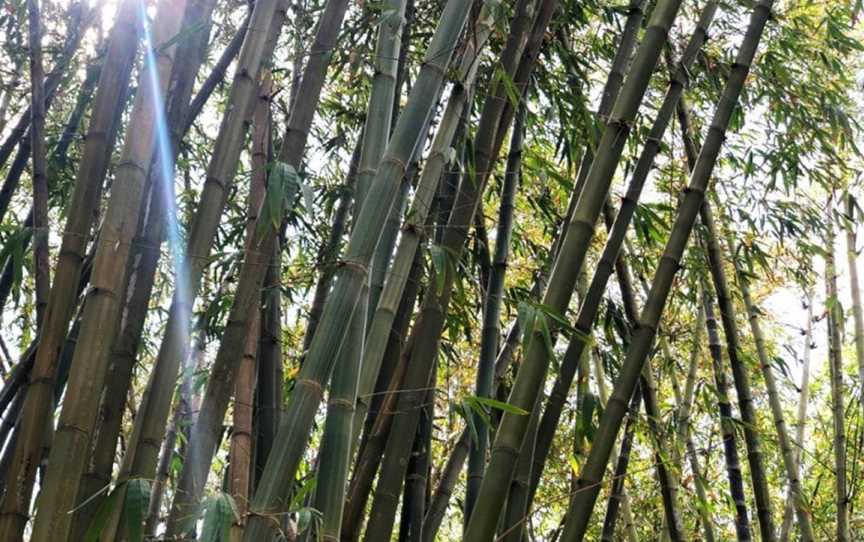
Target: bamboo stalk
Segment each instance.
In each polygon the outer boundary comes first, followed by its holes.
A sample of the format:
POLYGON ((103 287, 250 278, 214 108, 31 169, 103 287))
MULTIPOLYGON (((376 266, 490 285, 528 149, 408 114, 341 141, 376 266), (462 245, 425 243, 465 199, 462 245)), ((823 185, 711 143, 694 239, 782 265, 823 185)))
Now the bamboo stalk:
MULTIPOLYGON (((565 542, 582 539, 598 494, 610 452, 631 396, 655 338, 657 327, 691 231, 701 206, 734 109, 736 105, 771 11, 772 1, 764 0, 756 4, 743 41, 715 112, 708 135, 690 179, 690 186, 685 190, 682 202, 641 316, 613 393, 602 416, 588 460, 582 470, 577 490, 570 503, 562 538, 565 542)), ((767 534, 766 540, 775 540, 769 514, 767 534)))
MULTIPOLYGON (((796 445, 796 465, 800 477, 803 471, 803 451, 805 447, 806 422, 809 399, 810 373, 810 360, 813 347, 812 333, 813 321, 813 293, 808 290, 805 294, 805 302, 807 315, 805 327, 803 332, 804 340, 804 348, 802 356, 802 371, 797 416, 795 441, 796 445)), ((789 538, 794 516, 794 504, 791 494, 787 494, 783 522, 781 527, 780 540, 786 542, 789 538)))
MULTIPOLYGON (((254 227, 256 234, 255 244, 248 247, 240 270, 237 287, 222 339, 212 367, 197 420, 191 431, 189 446, 169 518, 167 532, 176 536, 194 529, 196 511, 204 488, 212 459, 217 449, 223 420, 233 388, 239 362, 253 322, 257 321, 262 285, 277 241, 280 228, 273 224, 273 217, 262 213, 257 217, 254 227)), ((348 0, 328 0, 320 19, 294 107, 290 116, 277 161, 299 170, 310 129, 325 80, 333 49, 348 6, 348 0)), ((299 189, 299 184, 295 182, 286 187, 285 201, 293 203, 299 189)), ((264 474, 261 486, 266 485, 268 477, 264 474)))
POLYGON ((147 54, 129 124, 129 133, 136 134, 135 138, 127 138, 122 151, 105 217, 102 224, 91 279, 92 287, 85 300, 80 337, 72 361, 72 368, 45 476, 41 484, 40 504, 33 527, 32 541, 65 540, 69 536, 73 516, 67 512, 74 508, 82 475, 86 467, 88 449, 98 410, 100 393, 106 376, 113 336, 104 330, 104 323, 118 321, 126 267, 137 225, 144 194, 144 187, 156 148, 156 131, 157 117, 165 113, 160 109, 169 81, 176 47, 161 47, 179 31, 186 1, 166 1, 159 4, 152 39, 145 31, 148 41, 145 45, 154 49, 147 54))
MULTIPOLYGON (((836 523, 835 540, 839 542, 850 541, 849 514, 849 504, 847 488, 847 465, 845 418, 845 406, 843 398, 843 374, 842 341, 840 328, 843 317, 838 296, 834 250, 835 241, 834 230, 833 195, 831 195, 827 207, 827 233, 825 257, 825 273, 828 335, 829 351, 829 371, 833 428, 834 484, 835 519, 836 523)), ((797 514, 800 528, 806 527, 801 524, 801 514, 797 514)))
MULTIPOLYGON (((607 196, 613 175, 627 139, 632 121, 635 117, 681 2, 674 0, 662 0, 654 9, 645 34, 600 141, 597 155, 588 174, 585 186, 563 239, 561 251, 557 258, 542 303, 558 314, 563 314, 571 298, 575 283, 584 261, 601 207, 607 196)), ((491 458, 478 500, 478 514, 472 514, 465 537, 478 540, 487 540, 491 538, 503 504, 504 494, 502 486, 512 473, 529 417, 505 413, 493 445, 491 458)), ((550 356, 542 332, 534 330, 508 401, 518 408, 530 410, 545 378, 550 356)), ((557 328, 550 319, 547 326, 551 329, 557 328)))
POLYGON ((697 26, 675 69, 662 105, 657 114, 622 201, 585 298, 581 303, 574 327, 578 333, 570 342, 562 360, 560 374, 556 379, 541 421, 540 435, 535 453, 535 465, 532 483, 536 491, 566 399, 586 344, 584 337, 590 334, 609 278, 612 274, 645 183, 661 146, 663 136, 686 86, 688 74, 707 37, 707 33, 716 13, 719 2, 711 1, 704 6, 697 26))
MULTIPOLYGON (((209 258, 210 249, 219 224, 226 195, 232 183, 248 124, 248 114, 257 94, 259 68, 270 55, 269 44, 275 45, 274 37, 285 15, 279 7, 280 0, 261 0, 255 3, 238 59, 225 113, 214 146, 197 212, 190 227, 186 250, 188 266, 186 283, 188 292, 174 293, 163 339, 147 385, 120 470, 120 479, 141 477, 148 478, 154 474, 173 398, 173 393, 181 361, 188 356, 188 325, 191 318, 192 304, 200 288, 201 278, 209 258)), ((190 105, 190 116, 194 108, 190 105)))
POLYGON ((44 83, 44 70, 42 56, 42 32, 39 0, 27 0, 30 59, 31 103, 30 141, 32 162, 31 173, 33 196, 33 260, 37 330, 42 328, 50 290, 50 255, 48 242, 49 234, 48 211, 48 186, 45 135, 45 117, 46 103, 44 83))
POLYGON ((41 334, 23 410, 22 424, 11 461, 7 481, 13 481, 17 491, 6 493, 0 505, 0 538, 14 540, 20 537, 28 517, 32 487, 45 433, 44 422, 53 406, 54 380, 56 376, 58 357, 77 299, 75 286, 79 281, 95 210, 98 204, 110 154, 108 150, 112 147, 137 48, 137 32, 135 22, 136 1, 126 0, 118 9, 118 18, 112 30, 105 62, 102 69, 87 136, 69 207, 72 211, 67 218, 41 334))
POLYGON ((366 204, 361 209, 335 281, 335 288, 326 303, 321 322, 296 381, 294 390, 259 487, 252 502, 252 514, 243 540, 258 540, 272 530, 273 524, 270 514, 281 509, 296 474, 323 390, 334 369, 336 353, 346 332, 346 325, 359 299, 360 288, 367 278, 367 269, 408 161, 413 154, 423 127, 435 102, 454 48, 468 15, 470 3, 453 1, 447 3, 440 18, 438 28, 428 48, 426 59, 406 105, 400 116, 368 194, 366 204))

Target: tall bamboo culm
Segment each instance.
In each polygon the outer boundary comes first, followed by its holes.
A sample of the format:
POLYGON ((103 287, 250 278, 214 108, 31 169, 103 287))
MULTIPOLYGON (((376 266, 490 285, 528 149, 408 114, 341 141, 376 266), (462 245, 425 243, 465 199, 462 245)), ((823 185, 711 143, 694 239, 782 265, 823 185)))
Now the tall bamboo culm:
POLYGON ((532 484, 535 492, 539 483, 558 423, 580 359, 586 346, 585 336, 590 334, 609 278, 614 270, 615 262, 618 257, 644 186, 658 152, 665 132, 686 86, 688 74, 707 37, 707 33, 716 13, 719 2, 710 0, 703 9, 697 26, 671 77, 668 90, 635 168, 619 210, 614 221, 584 301, 580 305, 574 328, 579 332, 570 342, 561 363, 561 371, 554 384, 541 421, 541 427, 536 450, 532 484))
POLYGON ((833 448, 835 477, 834 482, 834 495, 836 524, 835 537, 836 542, 846 542, 850 541, 849 518, 849 507, 847 483, 847 463, 845 419, 845 405, 843 395, 843 374, 842 337, 841 329, 843 316, 838 297, 837 274, 834 252, 835 245, 833 195, 832 193, 827 206, 827 233, 825 259, 825 277, 826 293, 829 357, 829 371, 833 428, 833 448))
POLYGON ((492 12, 487 1, 474 23, 473 34, 476 38, 466 42, 457 78, 436 132, 411 205, 407 213, 393 262, 369 326, 364 350, 359 383, 357 407, 352 425, 355 443, 367 414, 399 304, 403 296, 414 257, 425 235, 426 225, 438 186, 449 160, 449 152, 463 111, 470 99, 479 64, 478 57, 491 34, 493 21, 492 12))
POLYGON ((150 478, 154 475, 167 423, 181 361, 188 356, 189 328, 192 305, 200 287, 201 279, 222 214, 222 209, 233 181, 249 121, 248 114, 257 95, 259 66, 271 55, 267 45, 276 42, 270 36, 272 25, 280 25, 286 14, 279 8, 281 0, 260 0, 255 4, 238 60, 228 99, 230 105, 222 119, 207 172, 197 211, 189 230, 186 249, 187 273, 187 292, 174 293, 163 338, 135 421, 127 450, 121 463, 120 479, 140 477, 150 478))
POLYGON ((93 223, 94 212, 99 203, 102 187, 127 90, 137 48, 136 0, 125 0, 118 9, 118 15, 110 36, 105 61, 101 71, 96 98, 69 206, 70 212, 64 228, 54 278, 44 318, 27 394, 22 411, 22 421, 9 467, 5 487, 17 489, 5 493, 0 504, 0 538, 14 541, 21 537, 28 517, 36 467, 39 463, 45 434, 44 419, 50 418, 59 354, 77 302, 77 288, 93 223))
MULTIPOLYGON (((196 422, 191 431, 189 445, 168 522, 168 533, 176 535, 190 532, 194 527, 195 515, 218 443, 222 424, 231 396, 238 368, 252 324, 258 320, 262 285, 282 227, 273 223, 274 217, 259 213, 254 225, 255 241, 245 252, 234 297, 223 336, 212 367, 196 422)), ((281 164, 299 171, 308 137, 336 40, 348 7, 348 0, 328 0, 320 19, 298 91, 275 166, 281 164)), ((274 182, 286 183, 284 204, 292 205, 299 191, 299 184, 296 179, 276 179, 272 173, 267 184, 272 187, 274 182)))
MULTIPOLYGON (((87 464, 90 439, 95 426, 101 393, 107 372, 113 338, 113 333, 106 333, 105 323, 119 320, 126 267, 144 198, 144 187, 156 149, 157 118, 163 115, 164 96, 170 80, 175 46, 163 47, 181 28, 186 1, 164 0, 158 6, 152 32, 144 30, 146 52, 127 133, 136 135, 126 139, 119 161, 105 217, 102 223, 91 275, 91 288, 84 301, 81 331, 72 361, 66 393, 40 493, 38 510, 31 537, 33 541, 65 540, 69 537, 73 515, 68 512, 75 507, 81 479, 87 464)), ((139 6, 138 16, 146 17, 143 6, 139 6)))
MULTIPOLYGON (((632 124, 681 3, 676 0, 661 0, 655 7, 648 24, 646 32, 600 140, 597 153, 587 177, 585 185, 563 239, 561 251, 556 259, 542 303, 558 314, 563 314, 570 300, 579 273, 588 250, 595 226, 632 124)), ((466 537, 472 540, 491 540, 506 496, 503 484, 508 481, 513 471, 524 434, 530 417, 505 412, 492 448, 492 454, 477 502, 477 507, 468 523, 466 537)), ((540 331, 535 331, 532 335, 508 400, 514 406, 530 411, 545 378, 550 354, 546 350, 545 341, 540 331)))
POLYGON ((302 367, 259 486, 251 503, 252 513, 243 539, 251 542, 259 540, 272 532, 273 524, 270 514, 283 508, 307 444, 316 411, 335 365, 335 357, 346 332, 348 322, 357 305, 361 287, 368 277, 367 268, 405 171, 407 162, 413 154, 424 125, 437 99, 447 67, 470 10, 470 3, 451 0, 446 4, 437 29, 427 51, 425 60, 405 107, 400 116, 359 215, 342 259, 344 263, 337 272, 334 289, 325 305, 321 321, 302 367))
MULTIPOLYGON (((601 418, 587 462, 581 471, 577 489, 570 502, 562 538, 566 542, 583 539, 590 519, 610 453, 632 394, 646 359, 653 345, 657 328, 683 254, 700 209, 732 115, 758 47, 764 28, 771 15, 772 1, 764 0, 756 4, 745 35, 714 115, 708 134, 690 178, 690 184, 686 190, 647 299, 612 395, 601 418)), ((767 539, 774 540, 773 526, 767 539)))

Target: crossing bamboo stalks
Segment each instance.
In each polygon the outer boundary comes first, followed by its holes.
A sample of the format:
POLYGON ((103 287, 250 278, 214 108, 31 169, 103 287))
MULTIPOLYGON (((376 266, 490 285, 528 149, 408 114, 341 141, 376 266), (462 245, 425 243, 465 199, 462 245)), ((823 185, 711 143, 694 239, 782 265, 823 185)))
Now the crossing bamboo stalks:
MULTIPOLYGON (((259 68, 270 55, 267 44, 274 44, 272 26, 280 26, 285 14, 280 8, 280 0, 261 0, 255 4, 237 61, 237 66, 229 94, 227 107, 214 145, 197 211, 190 227, 186 248, 187 274, 187 292, 174 292, 165 331, 138 413, 120 471, 120 478, 150 477, 154 474, 172 403, 174 386, 179 373, 181 360, 186 359, 188 347, 188 326, 191 316, 192 304, 200 288, 201 278, 209 258, 210 251, 221 217, 227 194, 231 187, 248 125, 248 114, 257 94, 259 68)), ((190 117, 194 110, 190 105, 190 117)))
POLYGON ((90 440, 95 424, 101 390, 106 376, 113 336, 104 329, 104 322, 117 322, 120 314, 124 272, 137 226, 144 193, 144 187, 155 150, 157 116, 165 114, 161 109, 173 66, 174 46, 163 47, 180 29, 186 1, 166 1, 159 4, 151 39, 148 32, 145 46, 154 49, 147 53, 142 72, 139 76, 139 88, 130 118, 128 131, 137 137, 126 139, 117 169, 109 203, 101 228, 91 275, 91 288, 85 299, 80 336, 74 353, 67 389, 40 494, 40 501, 31 539, 35 541, 66 540, 70 533, 73 515, 68 513, 75 507, 81 477, 86 467, 90 440))
MULTIPOLYGON (((777 435, 777 439, 786 473, 788 486, 793 499, 802 540, 808 542, 816 539, 810 520, 810 508, 803 491, 793 446, 788 433, 775 375, 768 355, 767 348, 759 320, 759 310, 752 298, 747 281, 735 257, 735 245, 730 233, 727 242, 737 278, 738 285, 750 323, 751 331, 756 348, 762 375, 767 388, 769 404, 777 435)), ((702 220, 706 227, 709 246, 718 235, 710 207, 706 204, 701 211, 702 220)))
POLYGON ((407 213, 392 265, 368 329, 359 382, 357 407, 353 428, 355 441, 368 411, 396 313, 405 290, 411 266, 420 245, 425 236, 427 220, 442 175, 449 161, 449 153, 462 113, 470 99, 479 66, 478 58, 491 32, 493 20, 491 9, 485 4, 474 25, 473 34, 476 38, 466 42, 457 80, 451 93, 420 177, 411 206, 407 213))
MULTIPOLYGON (((194 527, 195 513, 203 491, 210 465, 217 448, 223 420, 233 389, 238 367, 252 324, 258 320, 262 284, 277 242, 281 225, 272 223, 278 218, 261 212, 254 223, 255 241, 246 250, 239 274, 238 283, 224 333, 212 367, 197 420, 191 431, 189 445, 168 523, 168 534, 188 533, 194 527)), ((304 154, 307 139, 324 83, 327 70, 348 5, 347 0, 329 0, 321 16, 293 109, 284 135, 277 162, 298 171, 304 154)), ((298 179, 277 179, 271 174, 269 180, 271 188, 275 182, 285 183, 283 207, 293 205, 299 190, 298 179)))
POLYGON ((539 483, 557 426, 580 359, 586 346, 585 337, 590 334, 609 278, 612 273, 644 186, 662 142, 663 136, 686 86, 688 73, 705 41, 719 3, 712 1, 705 4, 699 22, 673 73, 666 95, 652 126, 611 229, 584 301, 580 305, 579 312, 574 327, 578 333, 570 342, 561 363, 561 371, 555 382, 541 421, 540 435, 535 453, 535 464, 532 483, 535 489, 539 483))
MULTIPOLYGON (((498 128, 501 122, 509 123, 513 116, 513 109, 507 107, 504 84, 496 85, 485 102, 479 124, 474 150, 474 177, 466 176, 461 184, 438 249, 443 251, 445 259, 454 263, 434 271, 441 274, 430 280, 430 284, 435 284, 435 291, 425 297, 416 326, 418 339, 411 358, 397 405, 397 412, 387 445, 379 479, 384 480, 376 488, 366 532, 366 540, 377 540, 389 537, 392 530, 410 448, 398 435, 414 433, 419 419, 417 407, 423 400, 423 389, 433 369, 455 278, 454 271, 465 245, 469 226, 474 223, 474 216, 491 168, 502 144, 503 134, 498 128)), ((550 3, 543 5, 530 33, 521 19, 514 19, 502 57, 503 71, 513 79, 516 88, 525 88, 542 38, 531 41, 537 27, 545 29, 551 16, 550 3), (517 62, 527 56, 530 60, 524 73, 519 75, 517 62)))
POLYGON ((133 0, 126 0, 119 7, 117 20, 112 30, 85 143, 69 206, 71 210, 66 222, 47 306, 23 411, 22 423, 10 463, 6 487, 16 487, 15 491, 7 491, 0 505, 0 538, 11 540, 19 539, 27 519, 36 468, 45 435, 44 422, 53 406, 53 394, 59 354, 77 301, 76 286, 79 281, 95 210, 98 204, 118 121, 127 89, 137 47, 137 31, 135 21, 137 3, 133 0))
MULTIPOLYGON (((682 4, 677 0, 659 1, 650 18, 646 32, 600 140, 597 153, 587 177, 585 186, 563 239, 561 251, 555 263, 542 303, 558 314, 563 314, 569 302, 594 232, 594 228, 629 133, 631 124, 638 110, 667 38, 668 32, 682 4)), ((510 478, 529 418, 505 412, 493 445, 491 458, 478 498, 478 509, 469 522, 465 537, 475 540, 491 540, 503 504, 504 494, 501 485, 510 478)), ((517 375, 508 402, 519 408, 530 410, 545 378, 550 356, 542 332, 536 330, 530 334, 530 344, 526 345, 525 357, 517 375)), ((554 329, 555 325, 549 318, 548 327, 554 329)))
POLYGON ((420 135, 438 96, 443 77, 468 14, 470 3, 450 0, 445 7, 434 36, 427 50, 426 58, 405 107, 400 115, 367 197, 358 217, 335 280, 335 288, 328 298, 320 324, 296 381, 294 390, 259 486, 251 503, 251 515, 243 540, 254 541, 264 537, 274 526, 270 515, 283 507, 307 443, 316 410, 322 398, 322 393, 333 371, 338 348, 345 336, 347 324, 358 302, 361 288, 367 277, 367 269, 409 159, 413 154, 420 135))
MULTIPOLYGON (((100 408, 98 429, 91 446, 92 459, 80 485, 78 503, 88 503, 78 507, 72 530, 72 539, 82 539, 108 493, 102 490, 109 484, 113 471, 116 451, 122 427, 122 421, 134 367, 155 282, 166 220, 165 208, 166 199, 160 189, 165 179, 160 179, 164 157, 157 156, 147 182, 149 186, 146 203, 133 244, 132 253, 124 282, 124 317, 120 320, 112 347, 107 379, 100 408)), ((188 7, 184 16, 184 26, 204 25, 197 35, 178 43, 166 107, 166 120, 171 139, 171 152, 170 163, 173 167, 183 134, 181 127, 185 120, 193 85, 206 51, 210 15, 215 4, 213 0, 195 0, 188 7)), ((114 534, 115 525, 107 521, 102 535, 114 534)), ((122 507, 116 507, 116 517, 122 507)))
MULTIPOLYGON (((690 185, 686 190, 647 299, 613 393, 601 418, 588 459, 580 474, 577 490, 570 502, 562 538, 566 542, 583 539, 598 494, 610 452, 630 399, 655 338, 657 328, 683 254, 700 209, 732 115, 758 47, 764 28, 771 15, 772 1, 761 1, 755 6, 744 38, 714 114, 708 134, 690 178, 690 185)), ((767 534, 766 540, 774 540, 774 530, 769 516, 767 534)))

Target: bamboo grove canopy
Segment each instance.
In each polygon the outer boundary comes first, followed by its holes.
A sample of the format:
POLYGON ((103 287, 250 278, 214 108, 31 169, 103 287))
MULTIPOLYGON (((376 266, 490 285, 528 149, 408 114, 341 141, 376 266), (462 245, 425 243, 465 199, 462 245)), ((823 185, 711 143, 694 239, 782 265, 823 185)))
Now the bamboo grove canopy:
POLYGON ((859 278, 864 219, 864 5, 858 0, 359 0, 6 0, 0 17, 0 540, 37 542, 196 540, 211 542, 306 541, 790 541, 858 541, 864 528, 864 321, 859 278))

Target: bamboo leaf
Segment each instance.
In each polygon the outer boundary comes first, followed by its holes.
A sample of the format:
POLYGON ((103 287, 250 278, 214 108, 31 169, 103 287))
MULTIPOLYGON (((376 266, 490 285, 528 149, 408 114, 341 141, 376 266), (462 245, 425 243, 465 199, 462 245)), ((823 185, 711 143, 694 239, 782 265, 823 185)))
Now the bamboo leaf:
POLYGON ((528 411, 511 404, 486 397, 478 397, 476 396, 472 398, 478 403, 484 406, 505 412, 518 415, 527 415, 528 411))
POLYGON ((202 534, 200 540, 202 542, 228 542, 230 539, 230 530, 231 526, 235 520, 239 519, 236 506, 232 497, 224 492, 210 497, 205 501, 202 534))
POLYGON ((97 542, 109 518, 118 504, 118 497, 119 493, 116 488, 109 493, 100 505, 95 514, 85 534, 84 542, 97 542))
POLYGON ((137 478, 128 481, 126 484, 126 492, 125 507, 124 511, 127 523, 126 528, 131 542, 141 542, 143 539, 143 528, 144 514, 147 510, 150 498, 150 486, 149 482, 143 479, 137 478))

